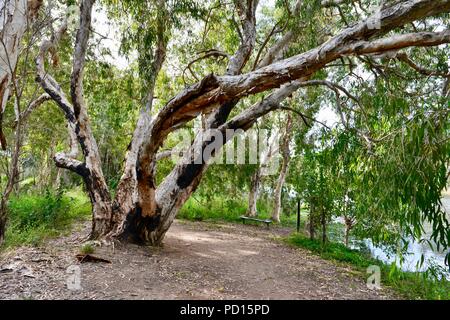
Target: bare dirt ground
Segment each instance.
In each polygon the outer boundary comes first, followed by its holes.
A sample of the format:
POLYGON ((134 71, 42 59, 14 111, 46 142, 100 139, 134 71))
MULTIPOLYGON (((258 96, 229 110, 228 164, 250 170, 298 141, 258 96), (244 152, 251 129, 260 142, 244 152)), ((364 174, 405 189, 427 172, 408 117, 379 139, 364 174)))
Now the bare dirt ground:
POLYGON ((335 265, 304 250, 290 247, 273 238, 286 230, 274 228, 268 231, 259 226, 200 223, 176 221, 167 235, 162 248, 141 247, 129 244, 97 247, 94 255, 111 261, 111 264, 99 263, 78 263, 75 257, 79 252, 82 240, 88 232, 89 224, 83 224, 70 236, 52 240, 38 248, 19 248, 2 254, 0 258, 0 299, 393 299, 399 298, 387 289, 372 291, 366 287, 364 277, 349 268, 335 265), (67 268, 72 265, 81 267, 81 290, 73 291, 67 289, 67 268))

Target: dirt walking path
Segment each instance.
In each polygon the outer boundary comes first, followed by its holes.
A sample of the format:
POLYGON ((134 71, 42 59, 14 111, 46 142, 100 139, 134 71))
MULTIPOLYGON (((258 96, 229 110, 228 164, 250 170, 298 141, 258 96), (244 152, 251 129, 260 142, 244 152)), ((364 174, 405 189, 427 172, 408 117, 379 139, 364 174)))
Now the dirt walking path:
POLYGON ((363 276, 355 274, 351 269, 335 265, 304 250, 289 247, 272 239, 279 230, 266 231, 262 227, 225 224, 196 223, 176 221, 167 235, 163 248, 157 249, 132 245, 106 246, 96 248, 94 255, 111 261, 111 264, 77 263, 75 256, 79 251, 81 238, 87 234, 89 228, 86 223, 70 236, 53 240, 38 248, 20 248, 3 254, 0 258, 0 299, 377 299, 396 298, 389 290, 372 291, 367 289, 363 276), (81 290, 73 291, 67 289, 67 268, 72 265, 79 266, 81 271, 81 290))

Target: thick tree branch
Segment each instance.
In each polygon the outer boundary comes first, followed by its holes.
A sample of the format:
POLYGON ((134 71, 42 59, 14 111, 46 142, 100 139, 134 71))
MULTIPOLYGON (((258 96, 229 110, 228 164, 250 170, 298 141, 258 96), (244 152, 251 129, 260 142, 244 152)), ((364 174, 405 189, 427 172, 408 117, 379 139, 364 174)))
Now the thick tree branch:
POLYGON ((156 161, 160 161, 171 157, 174 153, 176 151, 172 150, 167 150, 165 151, 159 152, 156 157, 156 161))
POLYGON ((364 54, 382 53, 388 51, 399 50, 403 48, 415 46, 420 47, 435 46, 450 42, 450 30, 446 30, 441 32, 425 32, 395 35, 391 37, 369 41, 358 41, 341 50, 341 55, 346 55, 355 54, 359 55, 364 54))
POLYGON ((85 177, 89 176, 89 169, 87 169, 85 163, 82 162, 72 158, 68 157, 63 153, 58 153, 53 158, 57 167, 69 170, 78 174, 83 177, 85 177))
POLYGON ((236 52, 231 58, 227 70, 227 74, 232 75, 239 74, 247 62, 250 57, 252 51, 256 40, 256 20, 255 15, 259 0, 237 0, 236 3, 238 13, 241 19, 242 29, 242 38, 240 46, 236 52))
POLYGON ((308 77, 329 63, 345 55, 360 55, 399 49, 412 46, 424 46, 437 45, 450 42, 448 31, 437 33, 424 33, 400 35, 371 41, 366 40, 385 33, 397 27, 414 20, 450 10, 450 2, 442 0, 433 1, 429 0, 410 0, 384 10, 379 14, 381 29, 371 29, 370 26, 374 16, 345 30, 320 46, 307 52, 280 61, 246 74, 231 76, 224 76, 218 77, 211 75, 182 92, 170 101, 159 113, 153 124, 151 145, 158 148, 173 126, 186 122, 194 118, 206 108, 215 108, 216 104, 238 99, 250 95, 278 87, 283 84, 297 79, 301 77, 308 77))

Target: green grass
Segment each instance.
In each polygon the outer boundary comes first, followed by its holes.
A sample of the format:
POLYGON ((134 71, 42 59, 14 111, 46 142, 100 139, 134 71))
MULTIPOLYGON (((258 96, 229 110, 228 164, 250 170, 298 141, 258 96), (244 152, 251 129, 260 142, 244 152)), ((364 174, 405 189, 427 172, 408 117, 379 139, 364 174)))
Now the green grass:
POLYGON ((80 249, 80 253, 85 255, 92 254, 95 252, 95 249, 93 245, 89 243, 85 243, 87 244, 82 245, 80 249))
POLYGON ((324 245, 319 240, 312 240, 301 234, 294 234, 289 237, 282 240, 287 243, 294 246, 304 248, 317 254, 324 259, 330 260, 350 266, 361 274, 361 277, 369 277, 366 273, 367 268, 371 265, 376 265, 380 267, 381 271, 381 284, 390 287, 404 297, 408 299, 443 300, 450 300, 450 282, 444 278, 438 279, 432 276, 433 270, 425 273, 413 272, 405 272, 396 267, 395 264, 391 265, 384 265, 381 261, 371 258, 369 254, 360 251, 348 249, 345 245, 338 243, 328 243, 324 245))
MULTIPOLYGON (((186 203, 180 211, 177 218, 192 221, 207 221, 212 222, 216 221, 235 222, 241 222, 240 216, 245 215, 247 208, 247 203, 242 200, 224 200, 220 198, 216 198, 208 200, 198 199, 195 197, 191 197, 186 203)), ((259 200, 257 208, 259 213, 258 218, 263 219, 270 219, 272 209, 269 204, 259 200)), ((296 207, 294 211, 290 216, 284 215, 286 214, 281 215, 281 221, 279 225, 296 227, 296 207)), ((306 220, 306 216, 302 210, 301 222, 303 226, 306 220)))
POLYGON ((9 217, 6 234, 5 241, 3 248, 25 245, 37 245, 47 238, 56 237, 71 229, 73 222, 90 218, 91 206, 89 201, 81 191, 75 190, 65 193, 48 190, 41 194, 29 194, 16 196, 11 198, 8 206, 9 212, 9 217))
POLYGON ((236 201, 212 201, 200 200, 194 197, 191 197, 182 208, 178 214, 178 218, 193 221, 204 221, 221 220, 231 222, 239 221, 239 216, 246 213, 246 207, 236 201))

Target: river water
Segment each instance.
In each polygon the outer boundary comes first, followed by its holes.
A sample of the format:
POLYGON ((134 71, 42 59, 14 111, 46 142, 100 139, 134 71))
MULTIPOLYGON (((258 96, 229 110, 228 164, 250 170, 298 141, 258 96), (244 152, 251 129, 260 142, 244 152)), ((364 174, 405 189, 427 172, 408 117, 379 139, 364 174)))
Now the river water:
MULTIPOLYGON (((446 266, 445 262, 445 258, 448 251, 437 251, 436 248, 431 248, 427 242, 422 243, 412 240, 408 246, 408 253, 403 256, 404 260, 401 264, 397 256, 391 253, 385 248, 373 245, 370 240, 365 240, 364 243, 370 251, 372 256, 388 264, 395 262, 403 271, 424 271, 433 265, 437 265, 447 270, 447 278, 450 279, 450 273, 449 266, 446 266), (424 262, 421 267, 418 267, 423 256, 424 258, 424 262)), ((441 200, 447 214, 447 218, 450 222, 450 194, 446 192, 441 200)), ((425 228, 426 234, 423 238, 428 239, 432 231, 430 225, 426 225, 425 228)))

